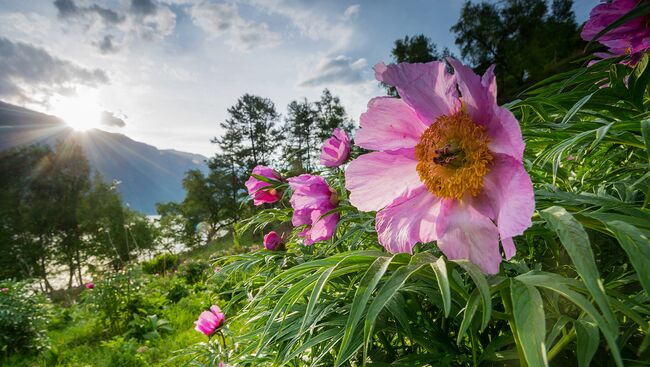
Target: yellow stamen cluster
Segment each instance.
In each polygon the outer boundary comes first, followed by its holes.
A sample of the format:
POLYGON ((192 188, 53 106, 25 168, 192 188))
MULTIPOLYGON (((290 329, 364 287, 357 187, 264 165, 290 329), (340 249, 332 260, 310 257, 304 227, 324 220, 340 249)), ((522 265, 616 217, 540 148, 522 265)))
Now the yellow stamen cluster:
POLYGON ((419 161, 416 168, 421 180, 432 193, 439 197, 460 199, 467 191, 473 196, 477 196, 483 186, 483 176, 489 172, 492 156, 488 149, 489 138, 485 132, 485 128, 474 123, 466 113, 459 112, 452 115, 439 117, 422 135, 415 151, 416 157, 419 161))

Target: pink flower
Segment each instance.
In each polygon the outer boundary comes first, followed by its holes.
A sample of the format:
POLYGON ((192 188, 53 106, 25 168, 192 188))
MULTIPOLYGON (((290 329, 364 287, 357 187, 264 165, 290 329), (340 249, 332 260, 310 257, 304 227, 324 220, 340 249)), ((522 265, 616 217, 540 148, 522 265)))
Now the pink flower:
MULTIPOLYGON (((254 205, 260 205, 266 203, 273 203, 279 201, 282 195, 267 182, 258 179, 252 176, 245 182, 249 194, 254 200, 254 205)), ((265 177, 271 180, 280 181, 281 179, 280 175, 274 170, 265 166, 258 165, 253 169, 252 174, 265 177)))
POLYGON ((195 330, 203 333, 207 336, 211 336, 215 331, 218 328, 224 324, 225 320, 225 316, 218 306, 212 305, 209 311, 205 311, 201 313, 198 319, 195 323, 196 325, 195 330))
MULTIPOLYGON (((646 16, 636 18, 606 33, 597 40, 599 42, 608 47, 610 54, 604 53, 598 53, 597 56, 604 58, 626 55, 630 55, 631 63, 635 63, 640 59, 644 52, 650 50, 650 21, 646 16)), ((614 0, 610 2, 604 1, 592 9, 589 20, 584 25, 581 35, 584 40, 589 41, 593 39, 598 33, 637 6, 642 1, 636 0, 614 0)))
POLYGON ((214 272, 217 273, 221 272, 222 268, 218 266, 214 268, 214 272))
POLYGON ((337 200, 335 191, 331 189, 327 183, 322 177, 308 174, 304 174, 299 176, 287 179, 293 192, 290 202, 294 210, 292 221, 293 226, 308 225, 299 235, 304 238, 304 245, 310 245, 316 242, 327 240, 333 236, 339 217, 337 213, 326 215, 325 214, 336 208, 337 200))
POLYGON ((281 246, 282 242, 282 238, 274 231, 270 231, 272 232, 267 233, 264 237, 263 243, 265 248, 268 250, 273 251, 277 249, 281 246))
POLYGON ((346 173, 346 186, 350 193, 350 202, 362 211, 377 211, 376 226, 380 243, 391 253, 411 253, 415 244, 436 241, 438 246, 449 259, 467 259, 478 265, 485 273, 494 274, 498 272, 501 259, 499 239, 508 260, 516 253, 512 237, 521 234, 530 225, 534 207, 532 183, 522 163, 524 144, 518 122, 508 110, 497 105, 495 76, 492 67, 481 77, 455 59, 448 59, 455 72, 451 75, 443 62, 389 65, 379 64, 374 68, 377 79, 396 88, 401 98, 380 97, 370 100, 367 111, 360 118, 360 129, 355 138, 357 146, 376 151, 361 156, 350 163, 346 173))
POLYGON ((90 282, 88 283, 86 283, 85 286, 87 289, 93 289, 94 287, 94 283, 90 282))
POLYGON ((349 155, 350 149, 350 141, 345 131, 341 129, 337 128, 333 131, 333 136, 325 141, 321 152, 320 159, 321 164, 327 167, 338 167, 346 161, 349 155))
POLYGON ((3 287, 5 288, 1 288, 0 291, 0 292, 5 293, 7 293, 9 290, 9 288, 3 287))

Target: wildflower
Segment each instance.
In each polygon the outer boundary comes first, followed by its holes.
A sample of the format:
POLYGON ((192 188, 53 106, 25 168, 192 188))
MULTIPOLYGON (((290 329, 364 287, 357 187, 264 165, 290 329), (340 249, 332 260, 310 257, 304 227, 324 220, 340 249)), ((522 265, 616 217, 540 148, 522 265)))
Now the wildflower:
POLYGON ((0 292, 5 293, 7 293, 9 290, 9 288, 3 287, 5 288, 1 288, 0 291, 0 292))
POLYGON ((321 151, 320 160, 321 164, 327 167, 337 167, 343 164, 348 158, 350 150, 350 142, 349 138, 344 130, 337 128, 333 131, 333 136, 326 140, 321 151))
POLYGON ((566 158, 567 161, 571 161, 575 159, 573 155, 571 154, 569 154, 566 158))
POLYGON ((160 277, 160 274, 159 273, 155 273, 154 275, 156 278, 160 277))
MULTIPOLYGON (((640 59, 644 52, 650 50, 650 18, 641 16, 627 22, 601 36, 597 41, 608 47, 609 53, 599 53, 595 55, 602 58, 606 58, 626 55, 630 57, 629 63, 634 64, 640 59)), ((584 26, 581 35, 584 40, 589 41, 593 39, 598 33, 617 20, 635 8, 641 2, 637 0, 612 0, 614 1, 603 2, 592 9, 590 17, 584 26)))
POLYGON ((293 190, 293 192, 290 202, 294 210, 292 221, 293 226, 308 225, 299 235, 304 238, 304 245, 310 245, 316 242, 327 240, 333 236, 339 217, 338 213, 326 214, 336 208, 338 200, 334 190, 330 188, 328 184, 322 177, 308 174, 304 174, 299 176, 288 179, 289 185, 293 190))
POLYGON ((268 250, 273 251, 280 248, 282 244, 282 238, 274 231, 270 231, 272 232, 267 233, 264 237, 263 243, 265 248, 268 250))
POLYGON ((500 263, 499 238, 508 260, 516 253, 512 237, 521 234, 530 225, 534 207, 532 183, 522 164, 524 145, 518 122, 508 110, 496 104, 496 82, 492 67, 482 78, 456 60, 448 59, 455 71, 453 75, 448 73, 444 62, 420 64, 376 65, 374 69, 377 79, 396 88, 401 98, 381 97, 372 99, 360 120, 361 127, 355 138, 356 145, 375 151, 361 156, 350 163, 346 173, 346 186, 350 193, 350 202, 362 211, 377 211, 376 226, 380 243, 391 253, 411 253, 415 243, 437 241, 438 246, 449 259, 468 259, 479 266, 485 273, 496 274, 500 263))
POLYGON ((225 321, 225 316, 218 306, 212 305, 209 311, 203 311, 200 315, 198 319, 195 323, 195 330, 203 333, 207 336, 211 336, 215 331, 217 329, 222 326, 225 321))
POLYGON ((90 282, 88 283, 86 283, 85 286, 87 289, 94 289, 94 283, 90 282))
POLYGON ((216 266, 214 269, 214 273, 218 273, 221 272, 222 268, 220 266, 216 266))
MULTIPOLYGON (((253 176, 251 176, 245 183, 249 194, 254 201, 254 205, 261 205, 265 203, 273 203, 279 201, 282 195, 267 182, 261 180, 253 176)), ((281 179, 280 175, 273 169, 265 166, 258 165, 253 170, 251 174, 264 177, 271 180, 280 181, 281 179)))

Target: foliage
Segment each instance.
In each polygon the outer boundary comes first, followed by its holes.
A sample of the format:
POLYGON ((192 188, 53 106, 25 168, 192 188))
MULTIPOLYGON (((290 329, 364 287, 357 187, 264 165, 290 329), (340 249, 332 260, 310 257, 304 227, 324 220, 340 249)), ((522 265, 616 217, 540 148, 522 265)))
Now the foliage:
POLYGON ((153 340, 160 339, 162 335, 172 333, 173 329, 167 320, 163 319, 159 319, 157 315, 150 315, 143 317, 135 315, 132 321, 128 325, 129 329, 125 334, 138 340, 153 340))
POLYGON ((180 276, 185 280, 187 284, 192 285, 206 280, 208 272, 211 267, 207 262, 203 261, 190 261, 192 262, 187 262, 182 265, 180 276))
MULTIPOLYGON (((525 161, 535 187, 537 213, 532 227, 516 240, 518 254, 495 276, 484 276, 478 267, 464 260, 446 260, 433 244, 420 244, 413 255, 390 255, 378 246, 371 213, 360 213, 348 203, 345 190, 338 191, 340 222, 334 239, 304 248, 293 230, 284 252, 259 251, 222 257, 215 264, 223 268, 212 282, 220 291, 230 331, 225 342, 217 340, 188 349, 187 353, 199 356, 197 365, 207 365, 213 361, 227 359, 239 366, 289 365, 334 366, 383 365, 434 366, 525 363, 532 366, 557 365, 601 366, 645 363, 650 357, 648 278, 650 266, 650 218, 649 205, 650 172, 650 69, 647 56, 633 68, 607 61, 554 76, 529 88, 523 98, 506 105, 518 116, 526 143, 525 161)), ((289 220, 290 211, 281 208, 264 210, 244 222, 240 229, 261 231, 289 220)), ((344 188, 342 176, 334 171, 324 173, 331 187, 344 188)))
POLYGON ((179 256, 174 254, 168 253, 164 253, 156 256, 152 259, 148 261, 144 261, 141 265, 142 269, 145 273, 152 274, 164 275, 178 269, 179 263, 180 263, 179 256))
POLYGON ((585 45, 580 39, 571 0, 507 0, 495 3, 481 2, 476 4, 468 1, 463 6, 459 20, 451 29, 456 35, 455 43, 459 46, 462 56, 480 72, 484 72, 490 65, 494 64, 499 86, 499 93, 504 101, 520 92, 522 86, 542 79, 550 74, 568 70, 573 67, 567 62, 575 58, 585 45))
POLYGON ((125 331, 132 320, 138 316, 145 316, 155 314, 165 302, 164 296, 157 292, 152 294, 146 287, 145 279, 138 275, 137 270, 129 268, 125 271, 109 274, 104 278, 95 282, 94 288, 85 292, 83 300, 98 314, 101 324, 114 335, 125 331))
POLYGON ((46 333, 46 327, 49 320, 50 305, 42 294, 38 294, 31 290, 27 282, 0 282, 0 287, 7 290, 0 292, 0 362, 8 356, 19 353, 39 353, 49 345, 49 339, 46 333))

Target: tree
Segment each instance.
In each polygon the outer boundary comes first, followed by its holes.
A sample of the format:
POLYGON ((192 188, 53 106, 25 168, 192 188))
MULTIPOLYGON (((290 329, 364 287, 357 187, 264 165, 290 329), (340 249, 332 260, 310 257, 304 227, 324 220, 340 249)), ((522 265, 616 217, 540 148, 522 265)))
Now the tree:
POLYGON ((309 172, 315 167, 318 154, 318 145, 316 139, 316 117, 317 112, 313 104, 305 99, 301 101, 293 101, 288 105, 284 131, 286 135, 285 142, 283 147, 285 163, 289 166, 289 170, 293 173, 298 173, 309 172))
POLYGON ((341 128, 345 130, 349 133, 353 130, 353 122, 349 119, 343 106, 342 106, 338 97, 332 95, 328 89, 324 89, 322 93, 319 101, 315 102, 315 109, 316 113, 315 120, 316 129, 315 129, 317 141, 319 144, 318 148, 320 151, 320 144, 330 137, 335 128, 341 128))
POLYGON ((498 3, 478 3, 466 2, 462 9, 460 19, 451 29, 456 35, 455 43, 459 46, 462 56, 480 73, 484 72, 490 65, 495 64, 501 97, 511 97, 523 86, 544 78, 551 70, 557 72, 569 68, 568 61, 580 53, 582 48, 571 0, 553 0, 549 8, 546 0, 505 0, 498 3))
POLYGON ((238 100, 236 104, 228 109, 230 116, 221 126, 226 130, 224 137, 228 140, 228 148, 234 150, 226 153, 231 153, 250 170, 258 165, 268 165, 275 152, 281 137, 281 131, 275 126, 279 116, 272 101, 267 98, 246 94, 238 100))

